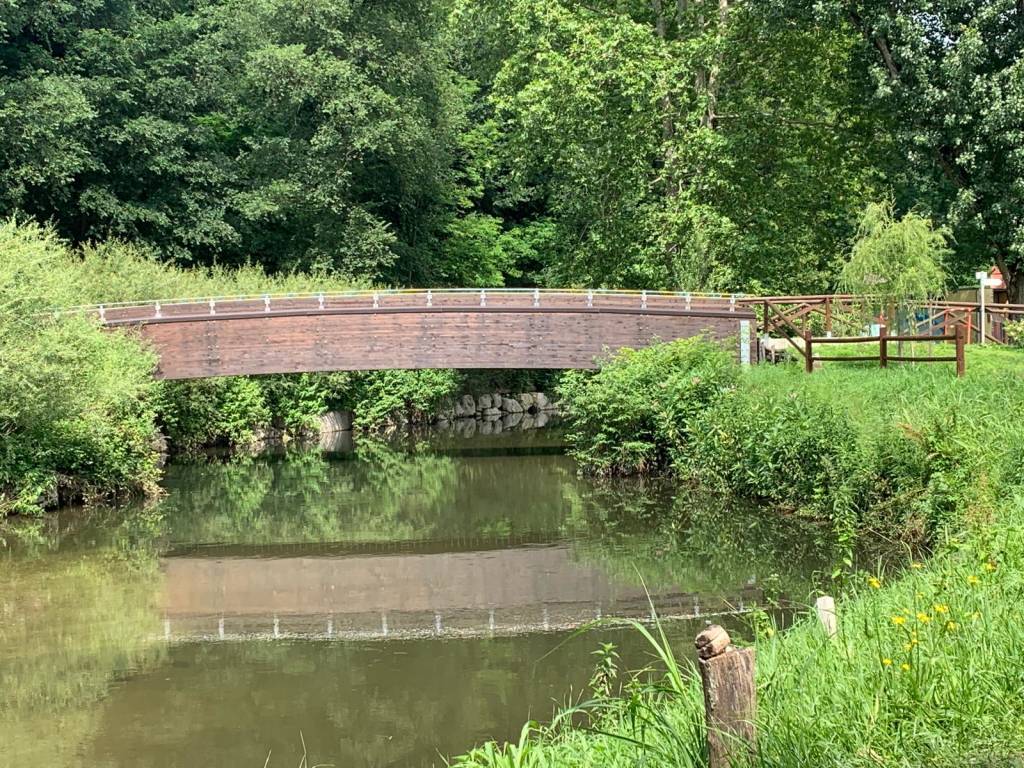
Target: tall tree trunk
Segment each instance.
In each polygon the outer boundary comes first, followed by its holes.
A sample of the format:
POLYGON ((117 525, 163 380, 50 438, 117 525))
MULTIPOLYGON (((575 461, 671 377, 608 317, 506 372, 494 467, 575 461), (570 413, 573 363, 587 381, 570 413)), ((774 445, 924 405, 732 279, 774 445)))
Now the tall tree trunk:
MULTIPOLYGON (((675 117, 672 96, 666 92, 660 99, 660 107, 662 112, 663 174, 663 189, 666 197, 673 197, 679 193, 678 185, 673 177, 674 155, 674 149, 672 141, 675 135, 675 117)), ((665 13, 664 0, 652 0, 652 7, 655 18, 655 31, 658 38, 663 42, 667 42, 668 34, 669 16, 665 13)), ((677 0, 678 3, 685 0, 677 0)))
MULTIPOLYGON (((715 59, 707 74, 707 106, 703 120, 705 127, 714 129, 716 124, 719 84, 719 78, 722 60, 721 45, 715 55, 715 59)), ((724 37, 728 18, 730 0, 718 0, 718 36, 719 42, 724 37)))

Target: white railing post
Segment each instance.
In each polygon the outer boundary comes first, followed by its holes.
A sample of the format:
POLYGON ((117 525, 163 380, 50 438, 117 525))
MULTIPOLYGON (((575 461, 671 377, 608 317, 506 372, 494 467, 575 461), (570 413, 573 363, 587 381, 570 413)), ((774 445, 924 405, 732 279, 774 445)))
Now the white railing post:
POLYGON ((593 289, 587 291, 587 307, 592 309, 593 305, 593 289))
POLYGON ((322 292, 318 294, 318 307, 320 311, 324 310, 325 302, 324 294, 322 292))
POLYGON ((432 291, 428 289, 426 299, 426 303, 427 307, 433 307, 433 300, 432 291))
POLYGON ((100 321, 104 323, 106 322, 105 310, 104 305, 100 304, 98 308, 99 312, 100 321))
POLYGON ((375 291, 373 294, 373 308, 378 310, 379 306, 379 296, 378 292, 375 291))
POLYGON ((540 290, 535 288, 533 294, 533 307, 540 307, 540 290))
POLYGON ((692 296, 690 292, 684 293, 685 307, 687 311, 691 310, 692 302, 692 296))
POLYGON ((735 312, 736 304, 736 298, 735 294, 731 294, 729 300, 730 308, 729 312, 735 312))
POLYGON ((481 289, 480 298, 480 306, 482 307, 486 307, 486 291, 483 289, 481 289))
POLYGON ((216 314, 215 305, 215 300, 212 298, 210 298, 209 303, 209 314, 212 315, 216 314))
POLYGON ((155 318, 161 318, 162 316, 161 310, 161 306, 160 302, 155 302, 155 318))
POLYGON ((641 309, 647 309, 647 291, 643 290, 641 293, 641 309))
POLYGON ((269 294, 264 294, 264 312, 269 313, 271 308, 270 305, 270 299, 269 294))

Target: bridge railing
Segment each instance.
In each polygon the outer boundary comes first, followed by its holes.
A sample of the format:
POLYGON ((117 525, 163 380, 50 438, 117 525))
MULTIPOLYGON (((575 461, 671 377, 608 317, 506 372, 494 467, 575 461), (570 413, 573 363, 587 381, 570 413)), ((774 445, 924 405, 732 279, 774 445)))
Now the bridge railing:
POLYGON ((478 288, 437 288, 433 289, 370 289, 312 292, 264 293, 129 301, 77 306, 59 310, 59 314, 88 314, 98 316, 104 323, 112 325, 222 315, 291 314, 378 310, 382 311, 484 309, 500 309, 588 311, 715 312, 750 311, 743 305, 743 294, 701 293, 696 292, 596 289, 478 288))

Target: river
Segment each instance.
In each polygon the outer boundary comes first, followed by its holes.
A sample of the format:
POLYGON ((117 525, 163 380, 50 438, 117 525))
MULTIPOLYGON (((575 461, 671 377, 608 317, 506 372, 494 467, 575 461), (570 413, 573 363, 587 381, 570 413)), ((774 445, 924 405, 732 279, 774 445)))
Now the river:
POLYGON ((607 483, 580 478, 555 429, 467 437, 452 433, 390 444, 367 441, 243 460, 172 464, 166 472, 164 497, 156 504, 56 513, 38 540, 9 546, 0 557, 0 754, 3 765, 147 767, 296 765, 300 762, 351 767, 436 765, 484 740, 516 738, 526 719, 547 720, 558 706, 585 697, 600 640, 617 643, 624 675, 651 662, 638 633, 609 623, 615 617, 650 619, 652 601, 680 657, 689 655, 694 634, 712 618, 744 636, 755 609, 785 623, 787 599, 805 600, 815 573, 826 567, 818 535, 772 516, 678 494, 672 487, 638 481, 607 483))

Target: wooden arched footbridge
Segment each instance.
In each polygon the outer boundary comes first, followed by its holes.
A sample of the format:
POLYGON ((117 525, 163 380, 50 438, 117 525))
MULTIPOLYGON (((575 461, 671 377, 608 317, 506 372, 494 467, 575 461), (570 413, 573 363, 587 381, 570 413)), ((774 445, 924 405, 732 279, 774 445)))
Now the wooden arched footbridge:
POLYGON ((736 296, 638 291, 585 291, 518 289, 443 289, 268 295, 113 304, 88 308, 108 327, 136 327, 159 355, 158 378, 185 379, 232 375, 353 370, 455 368, 571 369, 595 367, 595 359, 608 351, 703 334, 733 343, 738 358, 746 362, 756 356, 756 315, 736 296))

